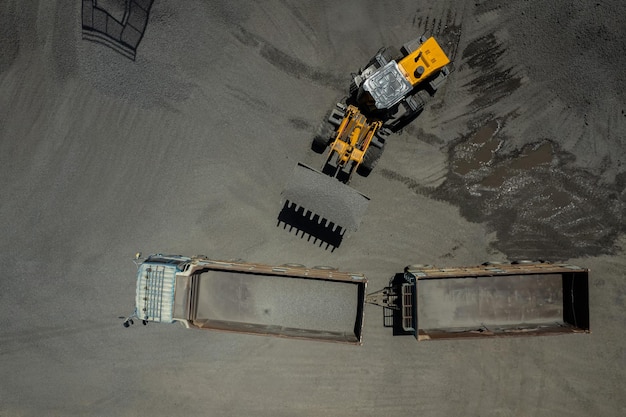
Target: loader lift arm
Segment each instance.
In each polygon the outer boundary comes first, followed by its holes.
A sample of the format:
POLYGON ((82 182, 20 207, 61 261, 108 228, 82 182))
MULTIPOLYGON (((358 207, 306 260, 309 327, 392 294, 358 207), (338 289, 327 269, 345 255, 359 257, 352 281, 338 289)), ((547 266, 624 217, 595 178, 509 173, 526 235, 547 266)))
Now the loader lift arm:
POLYGON ((376 121, 370 122, 356 107, 349 105, 345 111, 345 114, 338 127, 335 138, 330 147, 327 158, 321 171, 328 176, 333 177, 346 184, 348 183, 353 172, 363 163, 365 155, 371 145, 382 147, 381 143, 372 144, 376 133, 382 126, 382 121, 376 121))

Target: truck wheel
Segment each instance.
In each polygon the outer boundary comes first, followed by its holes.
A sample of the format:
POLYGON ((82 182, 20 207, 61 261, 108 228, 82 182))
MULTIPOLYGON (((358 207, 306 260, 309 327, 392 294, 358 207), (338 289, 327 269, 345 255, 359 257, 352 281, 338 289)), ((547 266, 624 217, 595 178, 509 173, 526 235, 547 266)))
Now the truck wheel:
POLYGON ((281 265, 282 267, 297 268, 306 268, 306 266, 302 264, 294 263, 286 263, 281 265))
POLYGON ((515 260, 511 262, 511 264, 516 265, 532 265, 540 263, 535 261, 525 259, 523 260, 515 260))
POLYGON ((420 269, 428 269, 433 268, 433 266, 429 264, 411 264, 413 265, 408 265, 405 267, 405 271, 409 270, 420 269))
POLYGON ((374 146, 370 146, 367 150, 363 158, 362 162, 359 166, 357 170, 360 175, 367 177, 371 172, 376 165, 382 154, 384 148, 379 148, 374 146))
POLYGON ((312 269, 322 270, 333 271, 337 270, 337 268, 329 266, 314 266, 312 269))

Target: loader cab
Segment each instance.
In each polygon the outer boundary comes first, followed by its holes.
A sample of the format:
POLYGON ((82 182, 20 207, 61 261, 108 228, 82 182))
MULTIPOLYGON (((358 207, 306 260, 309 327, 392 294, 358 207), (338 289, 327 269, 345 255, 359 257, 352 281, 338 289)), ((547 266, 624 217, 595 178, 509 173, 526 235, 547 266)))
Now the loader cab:
POLYGON ((375 117, 384 121, 387 126, 387 120, 401 118, 409 120, 419 114, 423 106, 423 102, 434 93, 450 72, 447 66, 451 61, 434 38, 421 37, 404 45, 400 51, 396 51, 391 48, 382 48, 361 73, 353 75, 351 91, 358 108, 370 117, 375 117))
POLYGON ((401 71, 398 62, 391 61, 363 82, 362 88, 359 92, 364 104, 372 111, 382 111, 390 109, 410 93, 413 87, 406 77, 401 71))

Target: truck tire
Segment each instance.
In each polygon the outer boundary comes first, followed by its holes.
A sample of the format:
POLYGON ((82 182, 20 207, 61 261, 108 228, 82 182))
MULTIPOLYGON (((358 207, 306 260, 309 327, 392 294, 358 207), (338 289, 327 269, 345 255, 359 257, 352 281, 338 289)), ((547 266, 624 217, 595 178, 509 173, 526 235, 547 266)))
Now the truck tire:
POLYGON ((540 262, 535 261, 526 259, 522 259, 520 260, 514 260, 510 263, 513 265, 534 265, 540 263, 540 262))
POLYGON ((363 158, 362 162, 359 166, 357 170, 360 175, 366 177, 368 176, 376 165, 381 156, 383 152, 384 147, 380 148, 375 146, 370 146, 366 152, 363 158))
POLYGON ((429 269, 433 268, 433 265, 427 264, 410 264, 412 265, 408 265, 405 267, 405 271, 409 270, 418 269, 429 269))
POLYGON ((311 269, 321 270, 332 271, 336 271, 337 269, 337 268, 329 266, 319 265, 321 266, 315 266, 311 269))
POLYGON ((295 268, 299 268, 303 269, 307 267, 306 266, 302 264, 294 263, 286 263, 281 265, 283 267, 295 268))

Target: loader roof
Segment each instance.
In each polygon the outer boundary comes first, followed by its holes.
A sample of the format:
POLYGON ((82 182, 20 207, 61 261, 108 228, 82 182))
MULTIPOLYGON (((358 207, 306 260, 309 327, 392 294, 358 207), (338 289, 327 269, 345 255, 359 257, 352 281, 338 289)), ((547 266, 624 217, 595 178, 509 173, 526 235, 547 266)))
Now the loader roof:
POLYGON ((401 70, 396 61, 391 61, 383 67, 365 81, 363 85, 364 90, 370 93, 375 102, 376 108, 381 109, 386 109, 391 107, 399 102, 411 91, 413 87, 401 70))

